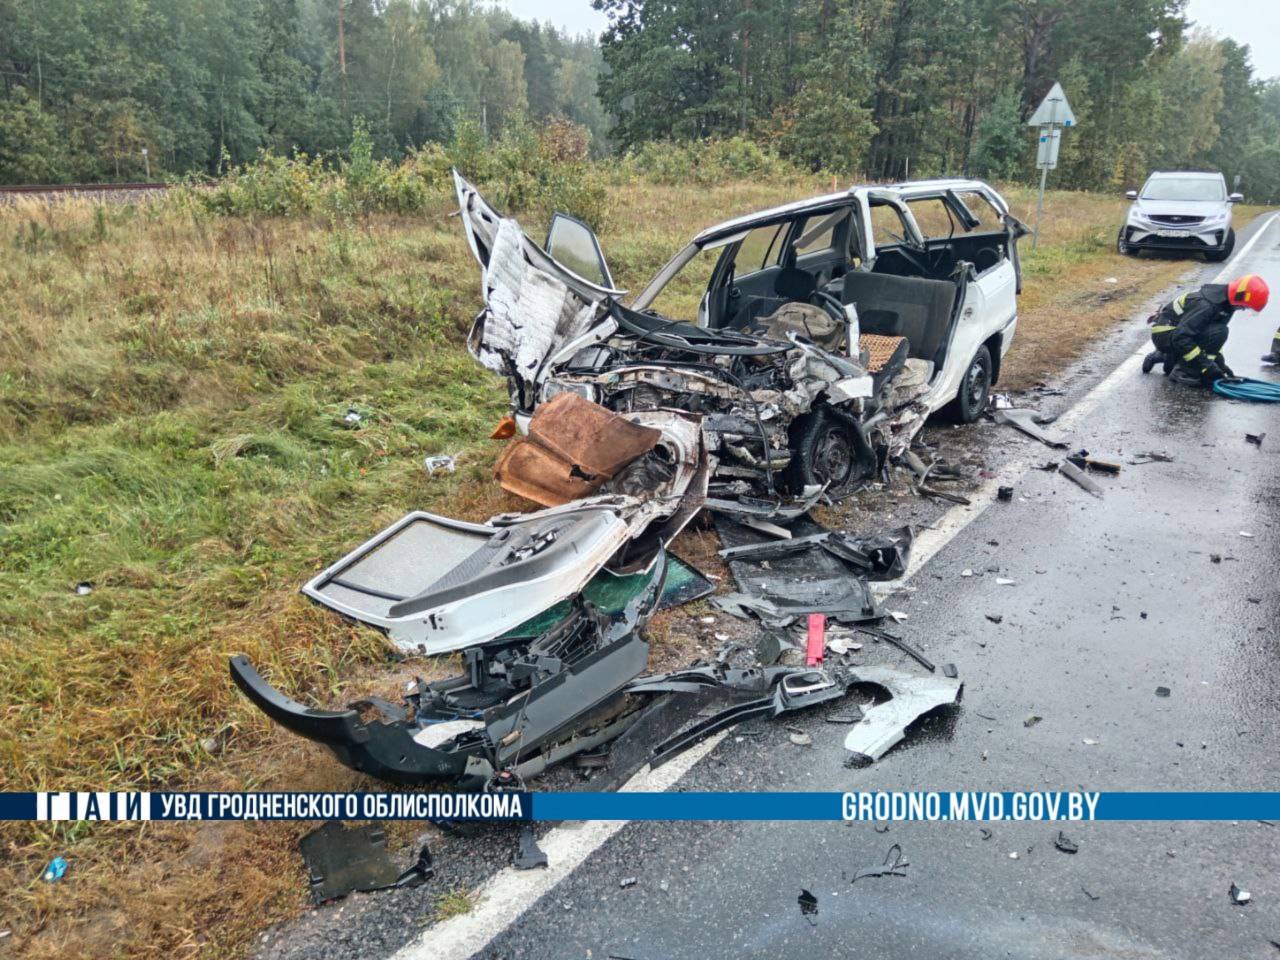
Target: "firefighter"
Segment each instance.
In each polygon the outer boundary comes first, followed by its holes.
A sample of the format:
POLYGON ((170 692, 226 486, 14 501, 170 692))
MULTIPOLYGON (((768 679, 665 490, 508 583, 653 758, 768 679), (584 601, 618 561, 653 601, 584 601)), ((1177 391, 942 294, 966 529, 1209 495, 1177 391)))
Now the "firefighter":
POLYGON ((1262 357, 1263 362, 1280 365, 1280 329, 1277 330, 1272 339, 1270 352, 1262 357))
POLYGON ((1258 275, 1249 274, 1232 280, 1225 284, 1206 284, 1198 290, 1183 293, 1150 318, 1152 339, 1155 349, 1144 358, 1141 370, 1148 374, 1158 362, 1164 365, 1164 372, 1180 382, 1208 386, 1220 379, 1235 376, 1222 358, 1222 349, 1228 337, 1228 323, 1236 311, 1242 309, 1261 311, 1267 303, 1269 292, 1266 282, 1258 275))

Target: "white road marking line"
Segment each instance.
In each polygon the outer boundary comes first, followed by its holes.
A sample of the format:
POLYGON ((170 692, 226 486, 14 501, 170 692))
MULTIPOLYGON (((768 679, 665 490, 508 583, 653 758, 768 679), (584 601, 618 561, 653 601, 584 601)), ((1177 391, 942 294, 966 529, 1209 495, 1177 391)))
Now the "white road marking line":
MULTIPOLYGON (((590 821, 552 828, 539 844, 549 858, 546 870, 518 871, 510 867, 501 870, 479 889, 475 906, 469 912, 435 924, 392 956, 392 960, 466 960, 484 947, 626 825, 630 821, 590 821)), ((970 495, 971 505, 952 507, 929 529, 923 530, 914 542, 908 571, 896 584, 903 584, 996 500, 998 487, 1016 482, 1042 456, 1028 455, 1009 463, 970 495)), ((620 792, 667 791, 701 759, 712 751, 729 732, 724 730, 683 753, 656 770, 644 769, 620 788, 620 792)), ((1144 346, 1117 367, 1056 421, 1054 427, 1069 429, 1095 409, 1101 401, 1138 368, 1148 348, 1144 346)), ((1275 213, 1233 257, 1212 282, 1221 282, 1280 216, 1275 213)))
MULTIPOLYGON (((539 899, 572 873, 586 858, 626 825, 629 821, 589 821, 555 827, 539 842, 548 859, 548 868, 520 872, 511 867, 501 870, 481 887, 474 907, 468 913, 452 917, 435 925, 393 955, 392 960, 465 960, 484 947, 539 899)), ((647 767, 620 788, 620 792, 665 792, 684 776, 696 763, 715 748, 728 731, 722 731, 680 754, 654 771, 647 767)))

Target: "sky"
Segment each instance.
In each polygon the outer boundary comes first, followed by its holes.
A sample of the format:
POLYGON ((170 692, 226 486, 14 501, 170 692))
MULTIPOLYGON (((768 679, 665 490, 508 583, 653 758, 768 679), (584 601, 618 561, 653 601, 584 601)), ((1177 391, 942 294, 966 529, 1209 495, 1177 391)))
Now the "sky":
MULTIPOLYGON (((1275 0, 1189 0, 1188 18, 1217 34, 1250 46, 1256 75, 1263 77, 1280 77, 1280 3, 1275 0)), ((521 19, 534 19, 552 24, 573 34, 589 33, 597 34, 606 26, 606 17, 592 8, 589 0, 500 0, 501 4, 521 19)))

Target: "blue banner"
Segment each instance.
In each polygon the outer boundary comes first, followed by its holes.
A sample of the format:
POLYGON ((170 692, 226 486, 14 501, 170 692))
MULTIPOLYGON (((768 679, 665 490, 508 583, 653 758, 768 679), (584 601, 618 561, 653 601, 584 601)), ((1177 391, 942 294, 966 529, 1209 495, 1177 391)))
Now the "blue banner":
POLYGON ((1280 820, 1280 792, 892 791, 852 792, 629 792, 609 793, 247 792, 73 792, 0 793, 0 820, 74 821, 213 820, 473 820, 481 821, 560 820, 855 821, 981 821, 985 822, 1058 821, 1280 820))

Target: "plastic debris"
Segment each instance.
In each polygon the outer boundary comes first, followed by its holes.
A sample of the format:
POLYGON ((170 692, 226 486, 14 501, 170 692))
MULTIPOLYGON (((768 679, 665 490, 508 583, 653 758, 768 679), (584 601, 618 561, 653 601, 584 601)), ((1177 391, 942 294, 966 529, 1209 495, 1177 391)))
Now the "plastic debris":
POLYGON ((1011 486, 999 486, 997 493, 998 499, 1002 502, 1009 502, 1013 500, 1014 496, 1014 488, 1011 486))
POLYGON ((1064 853, 1069 854, 1076 854, 1079 850, 1079 845, 1075 842, 1067 837, 1062 831, 1059 831, 1053 841, 1055 848, 1064 853))
POLYGON ((416 862, 403 872, 395 866, 386 848, 386 836, 381 826, 369 823, 348 829, 339 821, 331 820, 304 836, 299 843, 299 849, 307 868, 313 901, 317 904, 358 891, 366 892, 419 886, 435 875, 429 848, 423 845, 416 862))
POLYGON ((794 731, 789 733, 789 739, 791 743, 797 746, 811 746, 813 742, 812 738, 809 734, 802 732, 796 732, 794 731))
POLYGON ((68 867, 68 862, 63 856, 59 856, 52 859, 41 875, 41 879, 47 883, 53 883, 62 879, 65 874, 68 867))
POLYGON ((443 454, 438 454, 425 457, 423 462, 429 476, 434 476, 437 472, 454 473, 456 468, 456 459, 453 455, 443 454))
POLYGON ((527 825, 522 828, 519 837, 517 850, 513 860, 514 867, 519 870, 526 870, 549 866, 546 854, 538 845, 531 825, 527 825))
POLYGON ((360 423, 363 418, 361 413, 353 407, 349 408, 344 417, 344 422, 351 424, 360 423))
POLYGON ((1030 728, 1041 722, 1043 718, 1039 715, 1031 714, 1024 719, 1024 727, 1030 728))
POLYGON ((1247 442, 1256 446, 1261 447, 1263 441, 1266 436, 1266 432, 1262 432, 1257 434, 1252 434, 1246 433, 1245 438, 1247 442))
POLYGON ((813 916, 818 914, 818 900, 810 891, 802 888, 797 899, 802 915, 809 916, 813 916))
POLYGON ((75 593, 80 596, 86 596, 93 592, 93 583, 86 581, 84 581, 77 584, 74 589, 75 593))
POLYGON ((997 578, 996 581, 997 585, 1005 586, 1009 586, 1016 585, 1017 581, 1009 578, 997 578))
POLYGON ((1163 698, 1168 698, 1171 694, 1171 689, 1166 686, 1157 686, 1155 689, 1155 696, 1163 698))
POLYGON ((1229 893, 1232 902, 1237 905, 1245 905, 1252 901, 1252 894, 1241 888, 1233 882, 1230 886, 1229 893))
POLYGON ((622 889, 627 889, 638 884, 638 878, 634 876, 630 876, 621 879, 618 886, 622 889))
POLYGON ((858 871, 850 882, 855 884, 858 880, 891 876, 898 877, 906 877, 906 869, 911 865, 903 859, 903 852, 900 844, 895 843, 888 850, 880 866, 858 871))
POLYGON ((1058 467, 1058 472, 1093 496, 1101 498, 1103 494, 1102 488, 1074 463, 1069 460, 1063 460, 1058 467))
POLYGON ((999 614, 991 614, 989 613, 984 615, 986 619, 994 624, 1001 624, 1003 621, 1003 616, 999 614))

